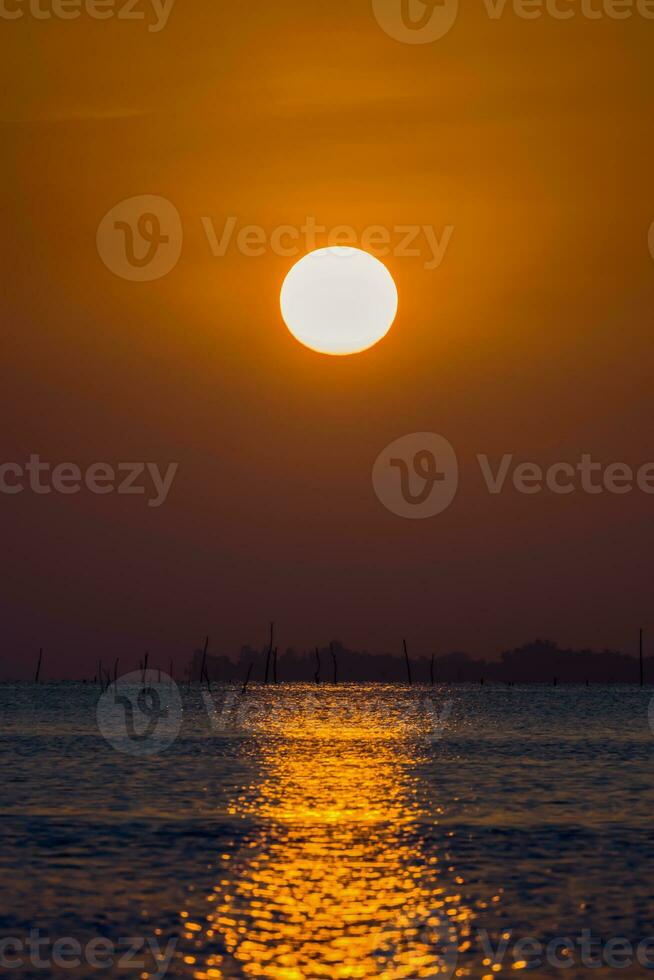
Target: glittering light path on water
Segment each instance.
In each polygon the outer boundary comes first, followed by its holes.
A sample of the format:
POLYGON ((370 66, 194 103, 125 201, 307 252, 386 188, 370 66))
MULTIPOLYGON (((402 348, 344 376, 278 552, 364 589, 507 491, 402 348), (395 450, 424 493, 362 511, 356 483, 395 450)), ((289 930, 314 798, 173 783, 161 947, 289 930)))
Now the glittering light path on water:
POLYGON ((394 980, 466 975, 458 956, 468 948, 472 914, 459 893, 462 882, 443 855, 425 847, 425 824, 436 823, 437 814, 425 812, 419 780, 413 775, 418 758, 429 746, 415 720, 388 710, 374 699, 323 687, 318 701, 314 692, 287 693, 283 709, 253 722, 249 751, 259 755, 261 778, 253 791, 234 802, 234 816, 248 823, 245 845, 222 857, 222 873, 207 901, 205 913, 182 911, 184 949, 179 951, 181 963, 196 980, 233 980, 244 977, 296 980, 353 978, 394 980))

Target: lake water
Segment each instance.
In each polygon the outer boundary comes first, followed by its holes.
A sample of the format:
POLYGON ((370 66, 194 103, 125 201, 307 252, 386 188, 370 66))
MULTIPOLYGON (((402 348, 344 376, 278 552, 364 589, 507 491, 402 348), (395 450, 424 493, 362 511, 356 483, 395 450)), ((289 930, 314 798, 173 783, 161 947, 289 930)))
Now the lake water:
MULTIPOLYGON (((250 687, 245 696, 213 686, 211 699, 196 686, 179 691, 165 682, 155 688, 173 740, 162 752, 147 754, 157 742, 125 738, 125 704, 116 705, 113 723, 105 705, 102 727, 132 754, 114 748, 98 730, 99 690, 95 685, 0 684, 1 813, 0 936, 9 976, 131 977, 256 978, 359 978, 504 977, 524 970, 532 976, 642 976, 654 967, 654 739, 648 715, 652 690, 626 687, 494 687, 308 686, 250 687)), ((147 720, 134 705, 134 732, 147 720)), ((126 682, 121 697, 135 695, 126 682)))

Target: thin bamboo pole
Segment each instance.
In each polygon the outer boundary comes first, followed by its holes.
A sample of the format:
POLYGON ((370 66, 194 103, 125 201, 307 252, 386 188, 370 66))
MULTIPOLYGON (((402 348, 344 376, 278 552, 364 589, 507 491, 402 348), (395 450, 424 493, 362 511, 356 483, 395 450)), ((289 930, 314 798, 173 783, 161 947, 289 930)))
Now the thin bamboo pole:
POLYGON ((406 641, 404 638, 403 643, 404 652, 406 667, 409 687, 412 685, 412 679, 411 666, 408 653, 406 641))

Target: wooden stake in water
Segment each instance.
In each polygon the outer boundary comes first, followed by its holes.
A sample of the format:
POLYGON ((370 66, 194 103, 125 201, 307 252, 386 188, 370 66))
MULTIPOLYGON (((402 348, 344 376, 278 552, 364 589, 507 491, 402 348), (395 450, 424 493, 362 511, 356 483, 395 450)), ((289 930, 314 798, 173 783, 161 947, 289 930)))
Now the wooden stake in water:
POLYGON ((242 690, 242 695, 245 695, 250 678, 251 673, 254 665, 250 663, 247 674, 242 690))
POLYGON ((274 636, 274 622, 270 622, 270 635, 269 646, 266 659, 265 676, 264 684, 265 682, 266 686, 269 682, 269 677, 271 658, 273 650, 274 636))
POLYGON ((39 683, 39 679, 42 661, 42 657, 43 651, 40 647, 38 662, 35 675, 35 683, 39 683))
POLYGON ((333 682, 336 686, 338 682, 338 675, 336 655, 334 650, 333 643, 330 643, 330 651, 333 663, 333 682))
POLYGON ((319 685, 320 683, 321 666, 321 662, 320 655, 318 647, 316 647, 315 652, 317 667, 314 677, 315 683, 319 685))
POLYGON ((405 660, 408 680, 409 687, 412 685, 412 680, 411 667, 407 647, 406 641, 407 640, 403 639, 403 644, 405 660))
POLYGON ((204 646, 200 675, 200 685, 206 677, 208 687, 210 686, 208 676, 206 670, 206 662, 209 639, 207 635, 204 646))
POLYGON ((273 652, 273 679, 275 684, 279 683, 278 682, 277 667, 278 649, 276 645, 273 652))

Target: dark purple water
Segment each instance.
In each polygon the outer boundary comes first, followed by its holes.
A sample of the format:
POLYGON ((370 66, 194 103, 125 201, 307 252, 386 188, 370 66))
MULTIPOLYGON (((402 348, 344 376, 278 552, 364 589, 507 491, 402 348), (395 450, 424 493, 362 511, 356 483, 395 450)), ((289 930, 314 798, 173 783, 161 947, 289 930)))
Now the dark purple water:
MULTIPOLYGON (((257 978, 401 978, 514 976, 525 969, 533 976, 644 976, 654 965, 654 927, 654 738, 649 721, 650 691, 626 687, 513 688, 457 686, 435 690, 388 686, 251 688, 243 700, 237 692, 213 691, 213 720, 198 687, 180 692, 183 708, 179 733, 165 750, 149 756, 137 740, 120 752, 101 735, 97 721, 98 687, 70 684, 46 685, 0 685, 2 775, 0 806, 2 832, 0 926, 4 970, 9 976, 134 977, 257 978)), ((114 720, 119 734, 125 711, 119 705, 114 720)), ((175 730, 175 703, 167 720, 175 730)))

